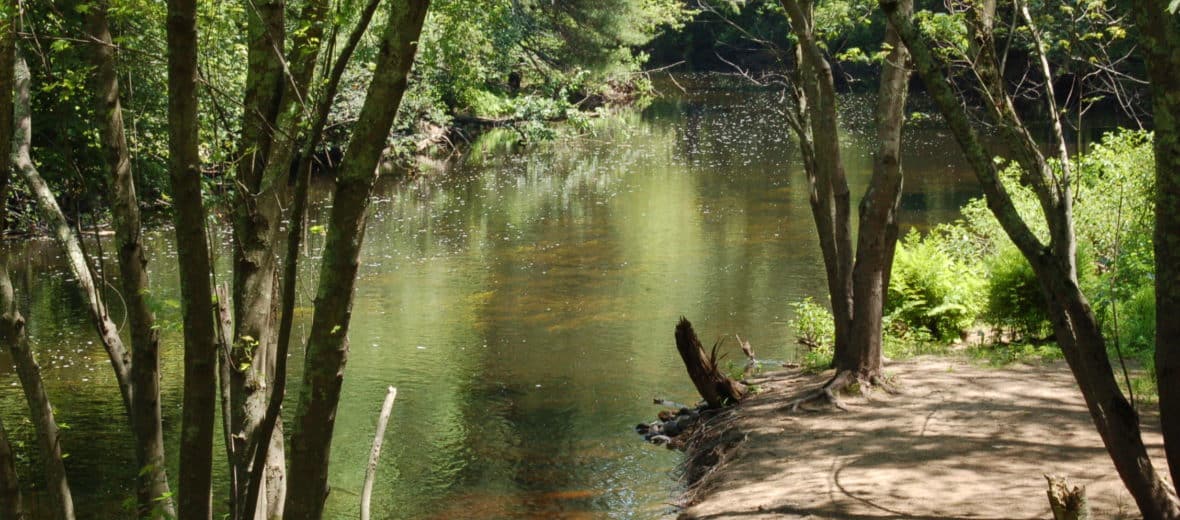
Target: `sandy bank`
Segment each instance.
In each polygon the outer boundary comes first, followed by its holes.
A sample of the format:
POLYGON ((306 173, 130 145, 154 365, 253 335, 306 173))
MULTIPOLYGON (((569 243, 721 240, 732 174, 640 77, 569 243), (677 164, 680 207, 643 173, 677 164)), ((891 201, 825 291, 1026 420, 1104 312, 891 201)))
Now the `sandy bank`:
MULTIPOLYGON (((898 384, 899 394, 874 393, 870 399, 847 398, 848 412, 825 408, 788 414, 781 409, 792 399, 826 379, 793 371, 770 374, 760 383, 763 391, 705 427, 716 438, 732 439, 718 463, 686 495, 691 505, 679 517, 687 519, 839 518, 994 519, 1050 518, 1043 474, 1061 474, 1086 487, 1096 518, 1138 518, 1134 503, 1121 484, 1095 430, 1065 363, 992 369, 952 358, 926 358, 890 364, 885 370, 898 384)), ((1144 434, 1158 471, 1166 472, 1156 410, 1141 410, 1144 434)))

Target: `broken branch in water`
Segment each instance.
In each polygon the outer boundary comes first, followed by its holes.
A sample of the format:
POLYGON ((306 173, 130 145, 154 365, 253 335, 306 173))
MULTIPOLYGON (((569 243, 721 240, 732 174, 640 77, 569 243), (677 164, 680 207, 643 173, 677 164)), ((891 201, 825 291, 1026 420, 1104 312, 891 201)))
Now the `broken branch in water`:
POLYGON ((397 392, 396 388, 390 386, 381 409, 370 455, 362 492, 360 520, 370 520, 370 504, 372 489, 380 453, 387 424, 391 414, 392 408, 397 392))

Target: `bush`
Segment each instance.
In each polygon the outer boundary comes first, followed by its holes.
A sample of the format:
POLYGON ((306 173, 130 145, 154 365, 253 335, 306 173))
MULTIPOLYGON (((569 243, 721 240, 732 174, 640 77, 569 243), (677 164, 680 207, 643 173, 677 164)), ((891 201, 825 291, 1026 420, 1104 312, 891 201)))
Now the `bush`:
POLYGON ((961 336, 974 322, 982 309, 984 283, 978 268, 954 258, 935 234, 925 241, 916 231, 912 231, 897 245, 885 310, 895 327, 925 329, 937 340, 949 341, 961 336))
POLYGON ((993 326, 1009 328, 1024 337, 1042 337, 1050 326, 1047 307, 1033 268, 1015 246, 1008 245, 1001 248, 999 252, 986 260, 988 275, 986 289, 986 307, 982 317, 993 326))
POLYGON ((806 348, 803 354, 802 364, 806 369, 815 371, 824 369, 830 366, 834 353, 834 323, 832 314, 824 307, 814 302, 812 298, 808 297, 803 300, 791 303, 791 307, 794 312, 794 317, 787 323, 794 332, 798 342, 806 348))
MULTIPOLYGON (((1134 292, 1132 296, 1118 307, 1118 331, 1111 330, 1107 335, 1112 335, 1116 332, 1121 345, 1125 349, 1132 352, 1150 352, 1154 350, 1155 334, 1155 294, 1154 285, 1146 284, 1134 292)), ((1113 327, 1113 320, 1107 322, 1113 327)))

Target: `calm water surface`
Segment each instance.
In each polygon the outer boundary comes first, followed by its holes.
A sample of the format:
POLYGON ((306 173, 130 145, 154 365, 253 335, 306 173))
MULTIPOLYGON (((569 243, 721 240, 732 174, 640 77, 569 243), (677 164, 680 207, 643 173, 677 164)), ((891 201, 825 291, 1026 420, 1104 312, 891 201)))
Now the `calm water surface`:
MULTIPOLYGON (((785 122, 775 113, 777 96, 721 77, 680 77, 679 86, 662 83, 663 94, 643 111, 595 122, 587 135, 513 151, 508 133, 486 135, 444 176, 380 185, 369 222, 350 336, 352 346, 334 440, 328 518, 354 518, 377 413, 388 384, 400 388, 375 486, 375 518, 656 518, 671 512, 667 502, 677 491, 677 453, 640 443, 630 427, 653 416, 652 396, 694 402, 694 393, 674 348, 671 329, 681 314, 693 320, 705 341, 737 333, 750 340, 761 358, 790 359, 796 355, 787 326, 790 302, 807 296, 822 297, 824 282, 804 176, 785 122)), ((43 241, 10 244, 11 263, 59 420, 69 425, 63 440, 80 518, 120 518, 135 475, 131 449, 112 375, 54 246, 43 241)), ((952 219, 975 188, 948 135, 933 127, 910 129, 905 142, 906 187, 902 225, 921 227, 952 219)), ((182 374, 177 275, 169 231, 150 234, 154 300, 164 331, 163 377, 165 420, 171 446, 176 446, 182 374)), ((855 194, 862 192, 871 169, 871 98, 846 98, 844 158, 855 194)), ((31 428, 7 358, 0 358, 0 409, 12 436, 34 458, 31 428)), ((312 229, 295 332, 305 336, 322 237, 312 229)), ((313 211, 313 224, 323 224, 331 202, 326 189, 313 211)), ((38 481, 35 459, 26 461, 25 482, 38 481)), ((301 344, 292 346, 294 384, 303 351, 301 344)))

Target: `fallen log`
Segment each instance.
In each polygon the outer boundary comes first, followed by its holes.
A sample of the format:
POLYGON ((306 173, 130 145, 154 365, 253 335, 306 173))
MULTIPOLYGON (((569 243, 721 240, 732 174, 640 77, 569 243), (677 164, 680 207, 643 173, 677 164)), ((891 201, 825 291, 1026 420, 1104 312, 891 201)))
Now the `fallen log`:
POLYGON ((711 353, 707 353, 694 331, 690 322, 682 317, 675 330, 675 336, 677 349, 685 365, 690 378, 709 408, 717 408, 740 401, 745 397, 746 389, 744 385, 731 379, 720 371, 717 366, 717 353, 718 345, 714 345, 711 353))

